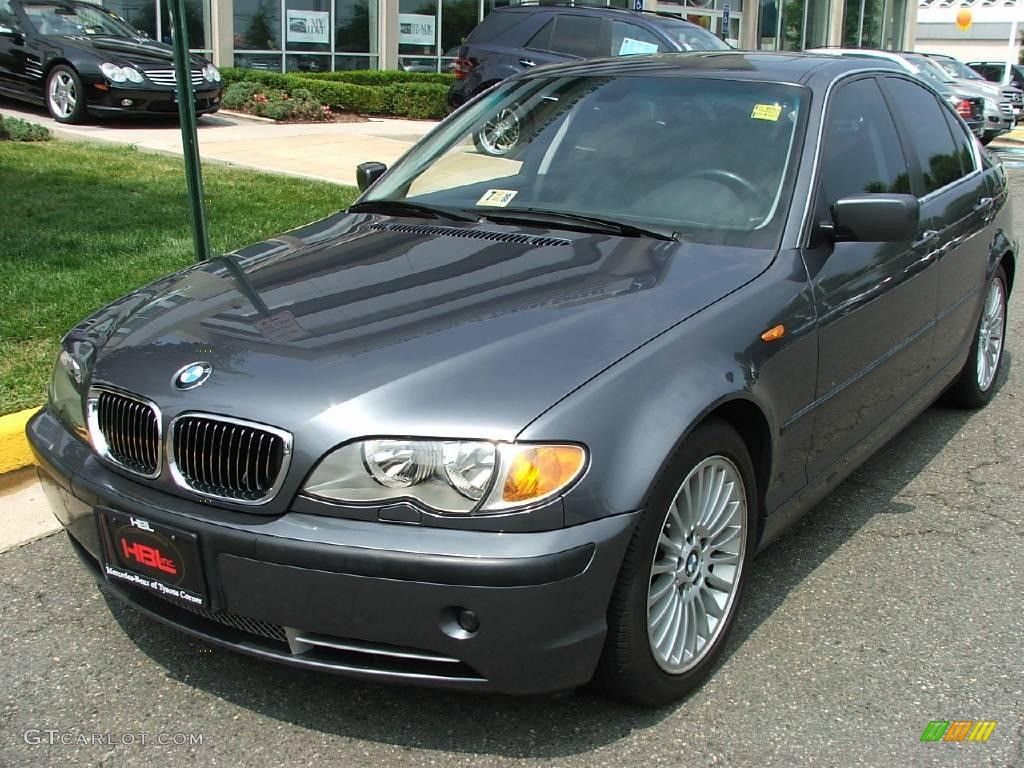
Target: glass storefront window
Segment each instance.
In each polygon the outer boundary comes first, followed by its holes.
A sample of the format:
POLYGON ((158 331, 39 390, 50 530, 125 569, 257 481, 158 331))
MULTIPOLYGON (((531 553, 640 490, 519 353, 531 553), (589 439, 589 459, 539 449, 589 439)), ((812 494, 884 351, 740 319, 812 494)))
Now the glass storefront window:
MULTIPOLYGON (((233 8, 234 16, 234 50, 279 50, 281 46, 280 34, 281 28, 281 11, 280 0, 234 0, 233 8)), ((280 69, 280 57, 278 57, 278 69, 280 69)))
MULTIPOLYGON (((410 66, 416 65, 420 57, 436 57, 438 53, 437 48, 438 38, 437 20, 438 4, 437 0, 399 0, 399 48, 400 66, 404 61, 410 66)), ((434 61, 434 68, 429 71, 436 71, 436 61, 434 61)))
POLYGON ((879 48, 889 50, 901 50, 904 46, 905 21, 906 17, 906 0, 847 0, 843 23, 843 45, 849 47, 879 48))
POLYGON ((234 67, 253 69, 265 71, 273 71, 280 72, 282 67, 282 58, 280 54, 269 54, 240 52, 236 51, 234 57, 234 67))
POLYGON ((334 67, 336 71, 377 69, 378 65, 378 58, 375 56, 334 56, 334 67))
POLYGON ((761 0, 761 8, 758 50, 775 50, 796 51, 828 44, 829 13, 831 5, 830 0, 761 0))
POLYGON ((108 0, 102 4, 108 9, 112 11, 129 23, 132 27, 144 33, 152 39, 158 39, 156 5, 155 0, 146 0, 142 3, 131 0, 108 0))
POLYGON ((478 23, 479 7, 478 0, 442 0, 441 27, 441 55, 446 56, 455 56, 465 39, 478 23))
POLYGON ((372 5, 372 13, 370 0, 335 0, 335 52, 377 53, 376 29, 378 21, 376 12, 377 4, 375 0, 372 5))
MULTIPOLYGON (((202 0, 185 0, 185 10, 187 30, 190 49, 201 49, 210 50, 212 43, 205 32, 210 29, 209 18, 209 3, 202 0)), ((161 40, 167 44, 171 44, 171 34, 172 26, 168 2, 160 2, 161 20, 161 40)))
POLYGON ((287 54, 285 57, 285 67, 287 72, 300 72, 313 73, 330 71, 331 65, 331 57, 328 55, 312 54, 287 54))
MULTIPOLYGON (((331 12, 329 0, 285 0, 285 25, 285 50, 291 51, 329 52, 331 43, 331 12)), ((326 59, 325 70, 330 68, 329 59, 326 59)))

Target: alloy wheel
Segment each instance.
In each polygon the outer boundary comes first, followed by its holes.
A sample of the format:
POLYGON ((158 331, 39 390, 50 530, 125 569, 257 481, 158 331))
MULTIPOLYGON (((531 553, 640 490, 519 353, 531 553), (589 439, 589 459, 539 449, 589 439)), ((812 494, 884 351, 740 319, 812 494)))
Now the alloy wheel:
POLYGON ((665 516, 651 566, 647 605, 648 638, 656 662, 667 673, 680 674, 694 667, 709 651, 724 627, 734 604, 745 554, 746 493, 741 473, 731 460, 720 454, 705 459, 692 469, 678 490, 665 516))
POLYGON ((74 111, 77 104, 77 95, 75 83, 70 73, 61 70, 51 78, 49 90, 49 100, 52 113, 61 118, 68 118, 74 111))
POLYGON ((1005 328, 1005 287, 998 277, 992 280, 985 302, 978 331, 977 356, 977 377, 979 389, 986 392, 994 381, 1001 357, 1005 328))
POLYGON ((504 108, 495 117, 485 123, 479 133, 479 143, 488 154, 499 156, 507 154, 517 145, 520 139, 520 126, 519 119, 511 108, 504 108))

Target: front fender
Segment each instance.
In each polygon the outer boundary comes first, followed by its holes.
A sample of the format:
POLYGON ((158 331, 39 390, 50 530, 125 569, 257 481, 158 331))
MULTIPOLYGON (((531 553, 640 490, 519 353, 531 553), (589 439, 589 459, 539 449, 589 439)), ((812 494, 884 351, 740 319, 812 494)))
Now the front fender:
MULTIPOLYGON (((586 444, 592 459, 587 475, 565 498, 565 525, 573 525, 600 517, 642 508, 655 479, 683 439, 696 425, 726 404, 741 400, 756 407, 764 419, 770 444, 762 455, 768 466, 759 467, 758 475, 768 479, 760 493, 762 512, 769 512, 806 484, 806 458, 811 436, 812 419, 809 412, 814 396, 817 367, 817 342, 813 304, 805 270, 797 252, 781 252, 766 271, 745 286, 645 344, 545 412, 518 435, 521 440, 573 440, 586 444), (782 323, 786 333, 779 341, 763 342, 761 333, 782 323)), ((753 434, 760 424, 738 424, 741 433, 753 434)))

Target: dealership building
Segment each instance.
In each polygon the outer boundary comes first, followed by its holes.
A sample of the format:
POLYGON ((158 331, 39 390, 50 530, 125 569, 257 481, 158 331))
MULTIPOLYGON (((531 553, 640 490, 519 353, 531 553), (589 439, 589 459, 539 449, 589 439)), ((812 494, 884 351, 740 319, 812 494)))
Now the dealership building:
MULTIPOLYGON (((509 0, 186 0, 191 47, 209 53, 219 66, 240 66, 279 71, 322 71, 356 69, 406 69, 420 71, 445 71, 461 43, 478 22, 496 6, 509 4, 509 0)), ((645 9, 673 14, 721 34, 726 23, 725 38, 738 47, 749 50, 794 50, 829 45, 903 49, 912 48, 919 0, 679 0, 643 0, 645 9)), ((167 0, 102 0, 103 4, 155 39, 169 40, 170 28, 167 0)), ((631 7, 633 0, 604 0, 609 6, 631 7)))

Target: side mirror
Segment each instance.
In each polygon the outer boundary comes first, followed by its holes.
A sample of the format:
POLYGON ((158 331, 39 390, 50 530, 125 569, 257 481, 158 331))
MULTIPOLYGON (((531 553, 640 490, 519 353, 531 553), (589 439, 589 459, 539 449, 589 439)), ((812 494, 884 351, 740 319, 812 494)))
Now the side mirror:
POLYGON ((912 239, 919 225, 920 207, 917 198, 911 195, 880 193, 850 195, 831 204, 832 224, 822 224, 822 229, 834 240, 849 240, 865 242, 898 242, 912 239))
POLYGON ((357 185, 360 192, 364 192, 368 189, 386 172, 387 168, 385 164, 378 162, 365 162, 358 165, 356 170, 357 180, 357 185))

